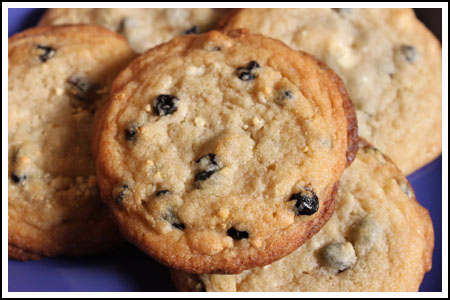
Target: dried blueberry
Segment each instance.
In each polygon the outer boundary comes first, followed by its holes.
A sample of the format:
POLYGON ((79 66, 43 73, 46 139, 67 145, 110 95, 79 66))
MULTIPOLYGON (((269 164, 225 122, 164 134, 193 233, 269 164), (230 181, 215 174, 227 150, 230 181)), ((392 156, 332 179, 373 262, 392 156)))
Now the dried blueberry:
POLYGON ((245 66, 237 68, 237 74, 239 78, 240 79, 244 81, 254 80, 256 77, 256 73, 255 75, 254 70, 260 68, 260 65, 255 61, 251 61, 246 65, 248 66, 245 66))
POLYGON ((168 115, 173 113, 177 110, 178 104, 179 99, 176 97, 171 95, 161 94, 154 100, 153 105, 155 111, 158 116, 163 116, 168 115))
POLYGON ((185 225, 182 223, 172 223, 172 226, 180 230, 181 230, 185 229, 185 225))
POLYGON ((215 154, 211 153, 208 154, 198 159, 196 162, 198 164, 201 171, 195 177, 195 181, 203 181, 207 179, 213 175, 216 171, 222 168, 222 165, 218 158, 215 154))
POLYGON ((125 130, 126 138, 127 141, 135 141, 137 136, 137 127, 135 125, 131 125, 130 127, 125 130))
POLYGON ((251 71, 257 68, 260 68, 260 65, 255 61, 250 61, 247 67, 247 70, 250 71, 251 71))
POLYGON ((163 216, 163 220, 164 219, 170 223, 171 223, 172 226, 180 230, 186 229, 185 228, 185 226, 179 219, 175 214, 174 212, 170 210, 163 216))
POLYGON ((129 18, 127 17, 123 17, 125 18, 122 18, 117 29, 117 32, 123 34, 124 34, 125 28, 126 28, 126 24, 129 22, 129 18))
POLYGON ((351 13, 352 9, 353 8, 333 8, 334 11, 342 15, 347 15, 351 13))
POLYGON ((336 270, 340 273, 345 271, 349 269, 353 265, 354 265, 356 261, 356 257, 354 249, 351 243, 347 242, 340 243, 334 243, 326 245, 322 250, 322 254, 325 261, 328 266, 336 270))
POLYGON ((278 92, 278 97, 277 101, 279 104, 283 104, 284 103, 286 99, 292 99, 293 97, 293 92, 289 90, 288 90, 283 89, 278 92))
POLYGON ((401 53, 402 53, 407 61, 411 63, 414 63, 416 59, 416 50, 413 46, 407 45, 402 45, 400 48, 401 53))
POLYGON ((56 54, 56 49, 49 47, 50 46, 37 45, 36 48, 44 51, 44 53, 38 56, 41 62, 45 62, 56 54))
POLYGON ((170 191, 168 190, 160 190, 156 192, 156 196, 159 197, 163 195, 170 194, 170 191))
POLYGON ((409 184, 405 181, 401 179, 396 179, 396 181, 399 186, 404 193, 410 198, 414 196, 414 192, 411 189, 409 184))
POLYGON ((216 171, 203 171, 199 173, 195 176, 195 181, 203 181, 207 179, 212 176, 215 172, 216 171))
POLYGON ((184 32, 184 34, 198 34, 200 33, 199 30, 198 26, 194 25, 194 26, 184 32))
POLYGON ((89 80, 77 77, 78 76, 73 76, 68 79, 68 82, 70 85, 69 91, 76 99, 81 101, 87 103, 94 99, 96 95, 96 91, 97 87, 96 85, 91 83, 89 80))
POLYGON ((119 204, 123 201, 128 190, 128 185, 124 184, 123 186, 122 184, 122 189, 119 193, 114 199, 117 204, 119 204))
POLYGON ((243 72, 241 73, 240 73, 238 77, 240 77, 238 78, 244 81, 248 81, 253 80, 256 78, 256 75, 252 73, 248 72, 243 72))
POLYGON ((289 201, 296 201, 294 208, 294 209, 296 216, 305 215, 311 215, 317 212, 317 211, 319 207, 319 202, 318 198, 312 189, 308 187, 306 187, 304 191, 297 193, 292 195, 289 201))
POLYGON ((284 98, 292 99, 293 98, 293 94, 292 91, 288 90, 285 90, 283 94, 284 98))
POLYGON ((233 227, 231 227, 227 232, 227 234, 235 240, 240 240, 249 238, 249 233, 246 231, 240 231, 236 229, 233 227))
POLYGON ((25 175, 18 175, 14 173, 11 173, 11 177, 13 181, 13 182, 17 184, 22 183, 27 179, 27 175, 23 174, 25 175))

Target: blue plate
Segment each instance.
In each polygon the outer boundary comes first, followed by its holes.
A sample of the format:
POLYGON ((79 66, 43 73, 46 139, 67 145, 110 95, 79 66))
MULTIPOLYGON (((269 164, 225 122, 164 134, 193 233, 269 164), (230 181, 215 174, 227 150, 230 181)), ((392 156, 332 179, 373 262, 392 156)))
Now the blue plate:
MULTIPOLYGON (((22 291, 105 291, 175 291, 166 268, 153 260, 130 244, 124 244, 121 248, 107 253, 77 258, 45 258, 38 261, 19 262, 12 260, 8 260, 8 288, 9 292, 22 291)), ((442 237, 442 158, 440 157, 431 163, 408 177, 414 188, 418 201, 430 211, 435 230, 435 247, 433 255, 433 269, 426 274, 419 291, 438 292, 442 291, 442 237)), ((8 32, 9 36, 35 25, 46 9, 10 9, 8 11, 8 32)), ((421 9, 416 12, 429 27, 439 35, 441 28, 440 22, 436 26, 436 19, 441 12, 433 10, 421 9)))

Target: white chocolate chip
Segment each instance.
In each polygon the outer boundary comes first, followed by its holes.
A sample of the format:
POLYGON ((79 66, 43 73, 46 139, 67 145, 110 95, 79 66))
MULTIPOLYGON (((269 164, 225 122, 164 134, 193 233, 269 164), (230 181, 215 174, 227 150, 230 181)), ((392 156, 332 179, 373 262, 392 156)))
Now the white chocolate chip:
POLYGON ((151 112, 152 108, 151 110, 151 105, 150 104, 146 104, 144 107, 144 110, 147 112, 151 112))

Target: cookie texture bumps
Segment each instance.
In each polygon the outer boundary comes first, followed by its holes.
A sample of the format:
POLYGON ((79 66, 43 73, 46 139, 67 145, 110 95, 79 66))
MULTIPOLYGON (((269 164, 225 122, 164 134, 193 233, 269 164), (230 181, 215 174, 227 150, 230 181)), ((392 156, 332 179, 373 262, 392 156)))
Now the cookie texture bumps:
POLYGON ((358 121, 359 134, 393 159, 404 173, 409 174, 436 158, 442 151, 442 56, 440 43, 415 16, 412 9, 324 9, 238 9, 233 11, 220 22, 226 29, 247 28, 250 32, 263 34, 282 41, 292 48, 310 53, 331 67, 343 80, 356 109, 358 121))
POLYGON ((323 229, 290 255, 270 265, 245 271, 238 275, 195 275, 173 270, 171 274, 176 287, 181 291, 294 291, 301 292, 312 291, 349 292, 388 291, 395 292, 418 291, 424 273, 430 270, 434 239, 433 227, 428 212, 416 201, 413 189, 399 169, 385 155, 363 141, 354 163, 344 173, 338 191, 338 198, 335 212, 323 229))
POLYGON ((124 35, 133 49, 140 53, 161 43, 166 42, 175 37, 185 34, 197 34, 213 29, 218 21, 229 9, 203 8, 51 8, 46 11, 39 24, 44 25, 77 24, 82 23, 99 25, 124 35))
POLYGON ((9 257, 20 259, 32 259, 48 255, 80 255, 100 251, 117 245, 122 239, 110 213, 101 200, 96 178, 94 163, 90 153, 90 144, 94 114, 98 105, 107 94, 114 76, 136 56, 121 36, 100 27, 86 26, 65 26, 43 27, 28 30, 11 37, 8 43, 8 228, 9 257))
POLYGON ((351 103, 339 78, 329 69, 309 55, 292 50, 276 40, 238 30, 224 33, 213 31, 206 34, 182 36, 148 51, 130 64, 114 81, 110 99, 99 115, 96 124, 93 150, 96 156, 97 175, 104 200, 109 204, 125 238, 156 259, 169 266, 196 273, 236 273, 252 267, 270 263, 290 253, 322 227, 333 211, 335 186, 357 146, 355 115, 351 103))

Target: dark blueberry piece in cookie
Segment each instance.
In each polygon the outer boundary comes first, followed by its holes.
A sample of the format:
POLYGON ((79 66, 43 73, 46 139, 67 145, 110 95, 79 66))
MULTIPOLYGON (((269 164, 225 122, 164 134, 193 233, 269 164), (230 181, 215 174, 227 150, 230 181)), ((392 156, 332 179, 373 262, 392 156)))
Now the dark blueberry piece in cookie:
POLYGON ((127 27, 131 27, 133 26, 135 22, 133 18, 129 16, 122 18, 117 29, 117 32, 123 34, 124 34, 127 27))
POLYGON ((251 71, 255 69, 260 68, 260 65, 255 61, 250 61, 247 67, 247 70, 251 71))
POLYGON ((240 231, 236 229, 233 227, 231 227, 227 232, 227 234, 235 240, 240 240, 249 238, 249 233, 246 231, 240 231))
POLYGON ((121 190, 114 199, 114 201, 118 204, 119 204, 123 201, 128 190, 128 185, 124 184, 123 186, 122 184, 122 188, 121 190))
POLYGON ((416 50, 413 46, 409 45, 402 45, 400 48, 401 53, 402 53, 407 61, 411 63, 414 63, 417 55, 416 50))
POLYGON ((195 181, 203 181, 207 179, 213 175, 216 171, 222 168, 222 165, 220 161, 216 155, 212 153, 210 153, 198 159, 196 162, 199 166, 200 171, 195 177, 195 181))
POLYGON ((179 219, 175 214, 174 212, 170 210, 163 216, 163 219, 169 222, 174 227, 180 230, 184 230, 185 228, 185 226, 179 219))
POLYGON ((131 125, 130 127, 125 130, 126 138, 127 141, 135 141, 137 136, 137 127, 135 125, 131 125))
POLYGON ((11 177, 13 181, 13 182, 17 184, 22 183, 27 179, 27 175, 26 174, 20 175, 13 173, 11 173, 11 177))
POLYGON ((333 10, 341 15, 345 16, 346 15, 350 14, 352 10, 352 8, 333 8, 333 10))
POLYGON ((248 71, 250 72, 260 67, 259 63, 253 60, 246 65, 247 66, 242 66, 237 69, 238 72, 244 71, 248 71))
POLYGON ((76 99, 81 101, 87 103, 94 99, 96 94, 95 92, 96 90, 96 85, 91 83, 90 81, 84 78, 81 78, 77 76, 73 76, 68 79, 68 82, 70 85, 69 91, 76 99))
POLYGON ((213 51, 221 51, 221 47, 217 46, 216 45, 213 49, 213 51))
POLYGON ((56 53, 56 49, 49 47, 50 46, 37 45, 36 48, 43 51, 43 53, 39 55, 39 58, 41 62, 46 62, 49 58, 53 57, 56 53))
POLYGON ((185 225, 182 223, 172 223, 172 226, 180 230, 184 230, 185 229, 185 225))
POLYGON ((284 90, 283 93, 283 97, 288 99, 292 99, 293 97, 293 92, 289 90, 284 90))
POLYGON ((405 181, 401 179, 396 179, 396 181, 399 186, 404 193, 410 198, 414 196, 414 192, 411 189, 408 183, 405 181))
POLYGON ((208 171, 214 170, 218 170, 221 166, 221 164, 217 156, 213 153, 210 153, 200 158, 195 162, 198 163, 201 169, 208 171))
POLYGON ((189 29, 184 32, 184 34, 198 34, 200 33, 199 30, 198 26, 195 25, 193 26, 189 29))
POLYGON ((216 171, 203 171, 199 173, 195 176, 195 181, 203 181, 207 179, 212 176, 215 172, 216 171))
POLYGON ((256 77, 256 75, 252 73, 248 72, 243 72, 239 74, 239 79, 244 80, 242 81, 247 81, 254 80, 256 77))
POLYGON ((322 253, 324 259, 326 264, 330 267, 340 272, 343 272, 349 269, 356 261, 356 255, 353 247, 351 243, 347 242, 340 243, 335 243, 329 244, 323 248, 322 253))
POLYGON ((305 190, 301 192, 292 195, 289 201, 296 201, 295 206, 294 204, 294 209, 296 216, 305 215, 311 215, 317 212, 317 211, 319 207, 319 202, 318 198, 314 192, 311 188, 305 188, 305 190))
POLYGON ((256 73, 255 75, 254 70, 260 68, 260 64, 253 60, 252 60, 245 66, 239 67, 237 70, 238 78, 244 81, 248 81, 253 80, 256 78, 256 73))
POLYGON ((285 90, 283 89, 279 91, 278 96, 277 102, 280 104, 282 104, 287 100, 293 99, 293 92, 289 90, 285 90))
POLYGON ((155 112, 158 116, 163 116, 168 115, 173 113, 177 110, 178 104, 179 99, 176 97, 171 95, 161 94, 154 100, 153 105, 155 112))
POLYGON ((170 194, 170 191, 168 190, 160 190, 156 192, 156 196, 159 197, 163 195, 170 194))

